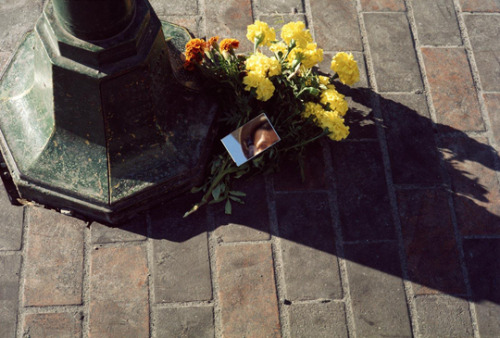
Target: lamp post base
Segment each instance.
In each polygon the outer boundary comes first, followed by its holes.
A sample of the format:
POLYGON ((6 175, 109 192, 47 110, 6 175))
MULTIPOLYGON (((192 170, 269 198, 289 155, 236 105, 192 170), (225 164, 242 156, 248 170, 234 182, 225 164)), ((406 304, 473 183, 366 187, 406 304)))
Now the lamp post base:
POLYGON ((170 199, 200 183, 215 134, 214 124, 217 108, 210 98, 197 88, 197 80, 183 70, 180 55, 185 44, 190 38, 189 33, 181 27, 159 21, 146 1, 138 1, 135 23, 113 41, 89 42, 73 38, 58 26, 49 3, 34 32, 28 34, 22 42, 0 82, 0 145, 10 176, 20 198, 58 209, 66 209, 78 216, 116 225, 158 201, 170 199))

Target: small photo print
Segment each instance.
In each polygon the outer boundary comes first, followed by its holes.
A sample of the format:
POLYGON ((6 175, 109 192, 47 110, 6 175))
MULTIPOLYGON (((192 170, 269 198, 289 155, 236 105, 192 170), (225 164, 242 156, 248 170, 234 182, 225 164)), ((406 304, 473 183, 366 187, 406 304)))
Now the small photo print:
POLYGON ((275 144, 280 141, 280 138, 269 120, 265 114, 261 114, 221 139, 222 142, 237 166, 239 166, 252 159, 275 144))

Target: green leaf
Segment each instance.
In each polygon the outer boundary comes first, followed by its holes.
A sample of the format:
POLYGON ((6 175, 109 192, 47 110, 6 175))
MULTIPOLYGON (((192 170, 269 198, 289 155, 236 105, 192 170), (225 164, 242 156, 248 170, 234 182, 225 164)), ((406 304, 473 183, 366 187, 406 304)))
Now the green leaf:
POLYGON ((245 202, 238 197, 233 196, 229 196, 229 200, 230 199, 241 204, 245 204, 243 203, 245 202))
POLYGON ((225 205, 225 214, 229 214, 228 215, 232 214, 232 208, 230 200, 228 199, 225 205))
POLYGON ((215 200, 219 199, 220 195, 224 190, 225 189, 225 185, 224 183, 220 183, 214 188, 212 192, 212 196, 214 199, 215 200))
POLYGON ((241 191, 230 191, 229 194, 235 196, 245 197, 246 195, 247 194, 241 191))

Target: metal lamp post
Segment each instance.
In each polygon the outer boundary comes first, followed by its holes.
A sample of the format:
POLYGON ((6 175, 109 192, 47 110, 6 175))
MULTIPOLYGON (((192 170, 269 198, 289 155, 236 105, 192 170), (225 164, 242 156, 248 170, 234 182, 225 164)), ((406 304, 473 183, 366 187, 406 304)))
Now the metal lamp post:
POLYGON ((187 30, 169 23, 160 22, 147 0, 52 0, 47 3, 34 31, 25 37, 0 81, 0 146, 11 177, 20 198, 56 208, 70 210, 78 215, 108 223, 118 223, 154 202, 172 197, 199 183, 214 135, 213 124, 217 108, 204 93, 193 89, 197 82, 183 72, 180 53, 190 37, 187 30))

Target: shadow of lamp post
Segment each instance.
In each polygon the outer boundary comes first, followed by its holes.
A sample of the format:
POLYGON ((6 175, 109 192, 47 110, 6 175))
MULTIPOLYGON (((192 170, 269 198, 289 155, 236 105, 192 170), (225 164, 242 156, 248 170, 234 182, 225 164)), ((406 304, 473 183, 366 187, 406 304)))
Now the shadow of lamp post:
POLYGON ((52 0, 47 3, 34 31, 26 35, 0 81, 0 146, 17 197, 59 209, 67 209, 78 215, 108 223, 119 223, 156 201, 171 198, 199 183, 214 135, 215 105, 204 93, 196 88, 198 82, 183 71, 180 54, 190 37, 185 29, 159 20, 147 0, 52 0))

